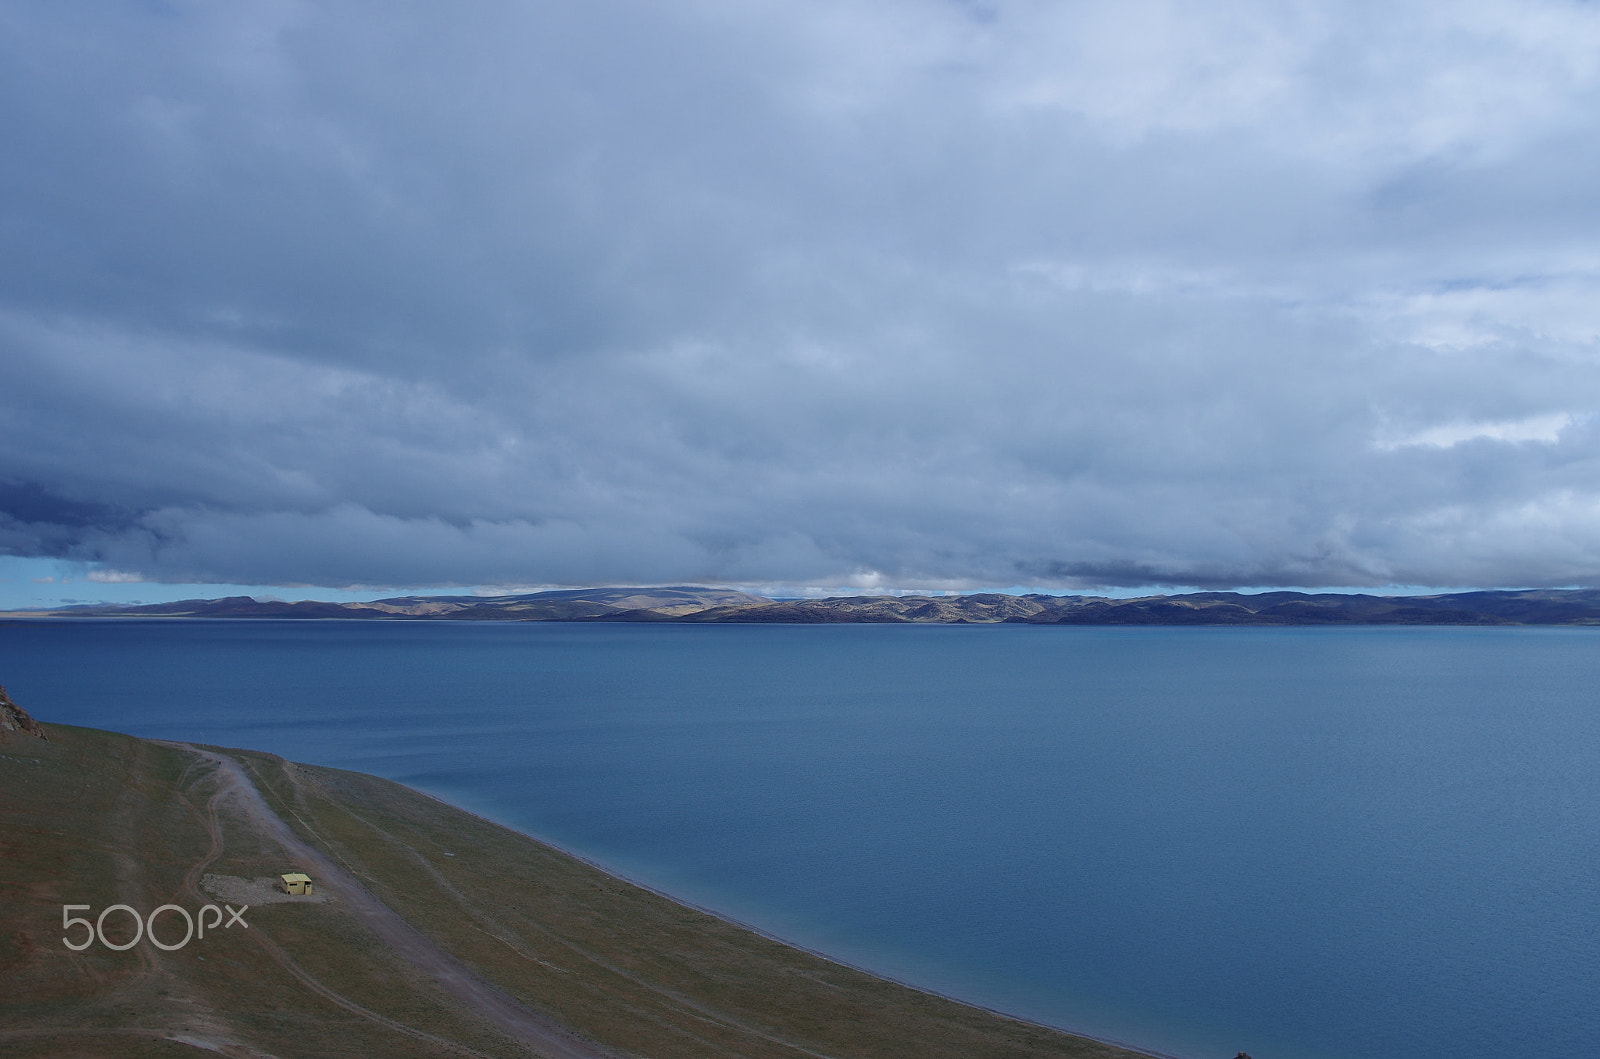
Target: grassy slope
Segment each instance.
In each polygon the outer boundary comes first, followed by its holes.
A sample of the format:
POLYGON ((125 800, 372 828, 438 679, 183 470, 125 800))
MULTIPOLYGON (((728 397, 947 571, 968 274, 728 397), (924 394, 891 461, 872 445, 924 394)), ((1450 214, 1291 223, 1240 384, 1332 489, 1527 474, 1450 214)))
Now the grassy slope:
MULTIPOLYGON (((196 1055, 162 1036, 187 1035, 243 1055, 460 1055, 445 1040, 491 1056, 527 1054, 399 963, 335 903, 252 908, 248 935, 236 928, 168 954, 143 943, 126 952, 69 953, 60 941, 61 905, 127 903, 145 912, 169 900, 193 909, 202 902, 187 888, 201 870, 251 877, 283 871, 283 858, 222 813, 222 844, 213 863, 206 776, 184 752, 109 733, 47 725, 52 743, 12 737, 0 749, 0 973, 10 994, 0 1012, 0 1054, 196 1055)), ((622 1053, 655 1056, 1023 1057, 1119 1057, 1132 1053, 1018 1022, 900 986, 790 948, 618 880, 540 843, 387 781, 354 773, 295 765, 269 755, 234 751, 273 808, 303 836, 337 856, 382 899, 422 931, 513 996, 622 1053)))
MULTIPOLYGON (((0 1056, 193 1056, 203 1051, 167 1038, 186 1037, 228 1055, 446 1056, 463 1051, 422 1037, 425 1032, 489 1055, 523 1055, 512 1042, 443 998, 333 903, 258 907, 245 914, 251 929, 220 930, 175 952, 163 952, 144 942, 118 953, 96 944, 79 954, 62 945, 62 904, 90 904, 94 916, 111 903, 124 902, 144 914, 169 901, 193 912, 209 900, 190 888, 203 870, 252 878, 284 870, 282 855, 222 813, 223 846, 212 859, 210 785, 190 754, 113 733, 46 724, 51 742, 12 736, 0 744, 0 975, 7 996, 0 1006, 0 1056), (310 990, 303 978, 320 983, 333 997, 310 990)), ((177 940, 182 924, 163 920, 164 938, 177 940)), ((128 926, 118 913, 107 921, 108 934, 128 926)))

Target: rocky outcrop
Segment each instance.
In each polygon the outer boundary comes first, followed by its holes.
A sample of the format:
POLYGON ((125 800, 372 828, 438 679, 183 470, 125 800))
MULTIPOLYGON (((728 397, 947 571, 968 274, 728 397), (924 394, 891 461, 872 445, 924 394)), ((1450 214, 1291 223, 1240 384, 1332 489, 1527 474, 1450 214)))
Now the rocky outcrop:
POLYGON ((42 727, 19 705, 13 701, 3 687, 0 687, 0 732, 18 732, 41 739, 48 739, 42 727))

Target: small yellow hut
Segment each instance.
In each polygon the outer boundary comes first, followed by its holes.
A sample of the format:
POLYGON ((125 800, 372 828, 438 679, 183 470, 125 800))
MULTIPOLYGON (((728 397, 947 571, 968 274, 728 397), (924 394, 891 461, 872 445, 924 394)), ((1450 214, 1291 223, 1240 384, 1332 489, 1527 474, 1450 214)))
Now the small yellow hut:
POLYGON ((307 875, 300 873, 288 873, 280 876, 281 880, 280 886, 284 893, 295 895, 308 894, 314 893, 312 881, 307 875))

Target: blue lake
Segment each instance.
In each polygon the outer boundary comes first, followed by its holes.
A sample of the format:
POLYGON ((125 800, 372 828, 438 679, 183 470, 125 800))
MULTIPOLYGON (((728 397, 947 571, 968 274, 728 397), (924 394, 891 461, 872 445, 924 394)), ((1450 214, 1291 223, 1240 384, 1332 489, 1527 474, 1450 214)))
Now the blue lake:
POLYGON ((581 853, 631 877, 854 964, 1020 1015, 1192 1059, 1249 1052, 1259 1059, 1473 1059, 1513 1055, 1600 1056, 1600 629, 1316 628, 1269 629, 82 621, 0 625, 0 683, 42 720, 273 751, 293 759, 387 775, 581 853))

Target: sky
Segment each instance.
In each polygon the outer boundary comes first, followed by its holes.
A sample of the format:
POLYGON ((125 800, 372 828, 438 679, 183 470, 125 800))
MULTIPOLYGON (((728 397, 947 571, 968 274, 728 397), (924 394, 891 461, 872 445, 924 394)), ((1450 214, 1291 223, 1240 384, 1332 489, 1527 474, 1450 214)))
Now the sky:
POLYGON ((609 584, 718 584, 775 592, 1025 589, 1123 593, 1148 586, 1369 589, 1600 586, 1600 4, 1562 0, 1407 2, 1063 0, 533 0, 448 4, 0 0, 0 605, 267 592, 286 598, 609 584))

